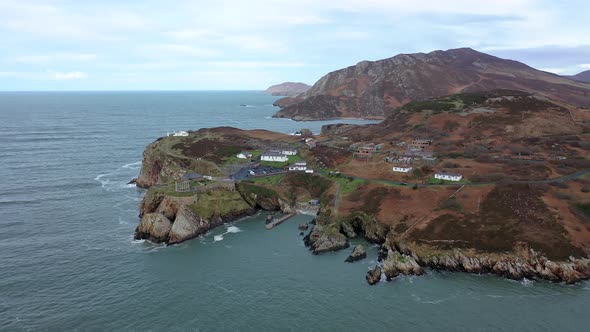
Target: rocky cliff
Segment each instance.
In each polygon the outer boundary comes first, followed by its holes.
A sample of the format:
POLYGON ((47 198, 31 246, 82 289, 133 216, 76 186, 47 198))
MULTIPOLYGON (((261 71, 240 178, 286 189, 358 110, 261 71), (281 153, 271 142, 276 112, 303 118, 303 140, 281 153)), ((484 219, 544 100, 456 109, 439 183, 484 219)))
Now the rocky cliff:
POLYGON ((294 100, 277 101, 276 105, 284 107, 273 116, 291 118, 297 120, 320 120, 351 117, 358 118, 382 118, 400 106, 414 100, 420 100, 462 92, 486 91, 496 89, 513 89, 536 93, 559 100, 585 106, 590 105, 590 85, 568 79, 560 76, 537 70, 519 62, 499 58, 467 48, 461 48, 444 51, 435 51, 430 53, 402 54, 387 59, 376 61, 364 61, 352 66, 326 74, 306 92, 294 100))

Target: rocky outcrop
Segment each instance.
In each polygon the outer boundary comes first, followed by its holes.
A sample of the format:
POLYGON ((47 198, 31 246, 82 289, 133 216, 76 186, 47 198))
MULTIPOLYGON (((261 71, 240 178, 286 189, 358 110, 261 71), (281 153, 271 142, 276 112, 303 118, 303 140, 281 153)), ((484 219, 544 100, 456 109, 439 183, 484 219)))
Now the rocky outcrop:
POLYGON ((307 230, 309 226, 307 222, 303 222, 305 223, 301 223, 298 227, 298 229, 303 231, 307 230))
POLYGON ((301 94, 305 92, 312 87, 304 83, 296 82, 286 82, 280 84, 274 85, 270 87, 263 92, 270 94, 274 96, 289 96, 293 97, 301 94))
POLYGON ((172 224, 168 218, 162 214, 158 213, 148 213, 143 216, 137 229, 135 233, 135 239, 146 239, 150 241, 159 243, 164 242, 168 242, 168 237, 172 227, 172 224))
POLYGON ((135 232, 135 239, 145 239, 159 243, 176 244, 191 239, 205 233, 210 229, 226 223, 254 214, 256 210, 245 203, 237 193, 221 189, 211 193, 201 193, 200 199, 196 196, 182 197, 167 196, 156 190, 150 189, 142 201, 140 213, 141 221, 135 232))
POLYGON ((418 265, 440 270, 459 271, 482 274, 489 273, 517 280, 525 278, 530 279, 542 279, 557 282, 573 283, 590 278, 590 260, 571 258, 567 261, 554 262, 532 249, 519 243, 512 253, 486 253, 478 252, 472 249, 463 249, 443 250, 424 245, 420 245, 413 243, 397 242, 391 250, 396 250, 400 253, 415 260, 418 265))
POLYGON ((367 256, 365 248, 360 244, 355 246, 351 254, 346 258, 345 262, 353 262, 366 258, 367 256))
POLYGON ((329 73, 316 82, 312 88, 294 100, 279 103, 283 107, 274 117, 284 117, 296 120, 321 120, 348 117, 382 118, 395 109, 408 102, 443 96, 461 92, 478 92, 499 89, 507 89, 520 90, 535 93, 558 100, 581 105, 590 105, 590 85, 572 80, 553 74, 537 70, 519 62, 496 57, 467 48, 462 48, 428 53, 403 54, 377 61, 363 61, 355 65, 329 73))
POLYGON ((367 282, 371 285, 374 285, 380 281, 382 272, 380 267, 379 266, 375 266, 375 267, 367 272, 366 277, 367 282))
POLYGON ((398 251, 389 250, 386 258, 383 263, 383 271, 389 281, 399 275, 420 275, 424 274, 423 268, 417 263, 413 257, 397 252, 398 251))
POLYGON ((308 235, 304 239, 305 244, 315 255, 324 252, 335 251, 347 248, 349 247, 348 239, 336 229, 334 227, 318 224, 316 223, 308 235))
POLYGON ((350 238, 354 238, 360 235, 370 242, 380 244, 385 242, 389 230, 388 226, 381 223, 373 216, 362 213, 357 213, 346 220, 342 221, 340 227, 341 232, 350 238))

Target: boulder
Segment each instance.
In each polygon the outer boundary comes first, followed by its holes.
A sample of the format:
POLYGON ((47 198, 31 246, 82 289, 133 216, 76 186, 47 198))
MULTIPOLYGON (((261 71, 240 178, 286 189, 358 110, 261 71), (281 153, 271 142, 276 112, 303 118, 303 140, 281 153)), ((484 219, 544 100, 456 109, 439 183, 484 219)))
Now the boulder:
POLYGON ((365 248, 360 244, 355 246, 351 254, 346 258, 345 262, 353 262, 366 258, 367 256, 365 248))
POLYGON ((388 280, 396 277, 401 274, 404 275, 423 275, 424 271, 422 267, 420 267, 414 258, 410 256, 402 254, 396 251, 390 250, 383 264, 383 269, 386 276, 388 280))
POLYGON ((299 224, 298 229, 302 231, 304 231, 308 229, 309 227, 308 223, 306 222, 299 224))
POLYGON ((147 213, 149 214, 144 214, 135 232, 134 238, 137 239, 147 239, 147 240, 159 243, 167 241, 172 227, 172 223, 170 221, 167 217, 160 213, 147 213))
POLYGON ((315 255, 324 252, 341 250, 349 247, 348 239, 335 228, 325 225, 316 224, 308 235, 304 239, 305 245, 309 247, 315 255))
POLYGON ((207 231, 210 227, 209 223, 196 215, 187 208, 182 208, 178 210, 176 217, 169 234, 169 244, 179 243, 197 236, 207 231))
POLYGON ((379 282, 381 278, 381 269, 379 266, 375 266, 375 267, 367 272, 366 277, 367 282, 371 285, 373 285, 379 282))

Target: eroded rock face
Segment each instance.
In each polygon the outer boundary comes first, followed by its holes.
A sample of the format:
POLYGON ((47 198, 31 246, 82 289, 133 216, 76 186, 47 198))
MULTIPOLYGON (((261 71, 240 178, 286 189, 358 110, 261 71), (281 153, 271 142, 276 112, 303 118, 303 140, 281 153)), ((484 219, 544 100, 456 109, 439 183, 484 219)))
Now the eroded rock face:
POLYGON ((424 246, 402 242, 397 242, 392 250, 411 258, 415 260, 417 264, 439 270, 460 271, 472 273, 491 273, 511 279, 520 280, 524 278, 531 279, 540 279, 558 282, 573 283, 590 278, 590 260, 570 258, 570 261, 553 262, 534 250, 527 247, 523 247, 521 243, 517 243, 513 253, 482 253, 467 249, 440 250, 424 246))
POLYGON ((211 227, 208 221, 204 220, 193 213, 193 212, 186 208, 181 208, 177 214, 171 229, 168 243, 171 244, 179 243, 197 236, 206 232, 211 227))
POLYGON ((375 266, 375 267, 367 272, 366 278, 367 282, 371 285, 374 285, 380 281, 382 272, 380 267, 379 266, 375 266))
POLYGON ((168 218, 164 215, 160 213, 148 213, 143 216, 135 232, 134 239, 147 239, 154 242, 168 242, 168 237, 172 227, 172 224, 168 218))
POLYGON ((301 223, 298 227, 298 229, 303 231, 308 229, 309 226, 307 222, 303 222, 305 223, 301 223))
POLYGON ((349 255, 345 261, 346 262, 353 262, 366 258, 367 256, 365 248, 360 244, 355 246, 351 254, 352 255, 349 255))
POLYGON ((308 235, 304 239, 305 245, 309 247, 315 255, 324 252, 341 250, 349 247, 348 239, 342 234, 335 229, 321 224, 316 224, 308 235))
POLYGON ((387 257, 384 261, 383 266, 383 270, 388 280, 396 277, 401 274, 402 275, 423 275, 424 271, 422 267, 415 261, 413 257, 396 252, 398 251, 389 250, 387 257))

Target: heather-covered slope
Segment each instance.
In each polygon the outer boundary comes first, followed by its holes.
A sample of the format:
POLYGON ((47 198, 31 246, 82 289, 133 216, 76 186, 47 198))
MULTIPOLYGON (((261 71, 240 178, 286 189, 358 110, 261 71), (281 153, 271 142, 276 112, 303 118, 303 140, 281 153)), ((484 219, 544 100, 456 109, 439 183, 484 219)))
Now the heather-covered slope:
POLYGON ((553 99, 586 106, 590 104, 590 85, 535 69, 519 62, 496 57, 467 48, 462 48, 443 51, 435 51, 430 53, 402 54, 390 58, 377 61, 363 61, 356 65, 332 72, 323 77, 310 89, 295 100, 290 99, 288 103, 279 100, 275 104, 284 108, 274 116, 292 118, 296 120, 313 120, 349 117, 364 118, 381 118, 394 109, 411 101, 420 100, 462 92, 486 91, 496 89, 512 89, 536 93, 553 99))

